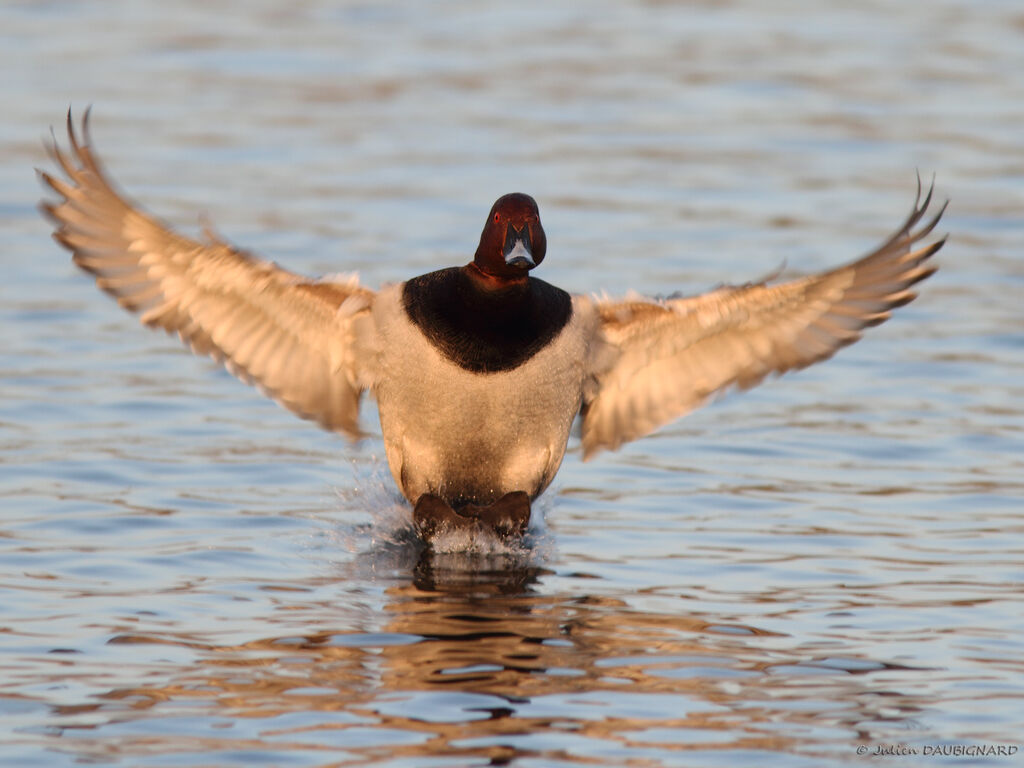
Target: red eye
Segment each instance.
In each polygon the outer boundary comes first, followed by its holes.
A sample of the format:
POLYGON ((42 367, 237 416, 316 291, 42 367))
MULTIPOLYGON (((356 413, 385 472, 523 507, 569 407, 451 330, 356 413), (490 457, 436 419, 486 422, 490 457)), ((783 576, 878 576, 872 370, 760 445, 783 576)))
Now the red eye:
POLYGON ((493 217, 493 221, 497 224, 500 220, 500 215, 499 213, 495 213, 493 217))

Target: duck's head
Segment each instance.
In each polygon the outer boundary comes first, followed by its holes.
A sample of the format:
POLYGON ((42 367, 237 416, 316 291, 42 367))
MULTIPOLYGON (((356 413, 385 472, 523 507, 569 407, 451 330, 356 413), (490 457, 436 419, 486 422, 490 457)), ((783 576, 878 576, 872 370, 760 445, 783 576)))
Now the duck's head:
POLYGON ((546 253, 546 237, 540 221, 538 207, 534 199, 528 195, 520 193, 513 193, 502 196, 494 203, 484 227, 474 259, 474 265, 487 276, 502 281, 513 281, 524 280, 530 270, 541 263, 546 253))

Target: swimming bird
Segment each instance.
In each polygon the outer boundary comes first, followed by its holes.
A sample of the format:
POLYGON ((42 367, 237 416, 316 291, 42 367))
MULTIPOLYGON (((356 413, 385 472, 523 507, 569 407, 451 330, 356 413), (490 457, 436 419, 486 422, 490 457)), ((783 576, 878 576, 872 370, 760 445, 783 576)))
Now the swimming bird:
POLYGON ((934 183, 923 197, 920 177, 913 209, 896 231, 875 250, 843 266, 789 281, 724 285, 699 296, 659 299, 576 296, 531 275, 546 257, 547 243, 535 199, 521 192, 501 196, 490 210, 472 260, 373 291, 353 277, 306 278, 236 248, 208 230, 201 240, 185 237, 134 204, 113 185, 91 144, 87 109, 78 135, 69 110, 67 151, 54 139, 47 147, 64 178, 40 171, 41 179, 60 199, 42 202, 41 209, 55 225, 54 239, 71 252, 74 263, 95 277, 96 284, 149 326, 177 334, 199 355, 209 355, 301 417, 356 440, 363 436, 357 413, 365 390, 376 399, 388 462, 397 486, 412 505, 414 527, 428 543, 447 529, 494 532, 503 537, 521 537, 528 527, 532 501, 548 487, 562 462, 572 424, 579 414, 584 459, 648 434, 730 388, 748 389, 763 379, 827 359, 916 296, 911 287, 936 271, 930 260, 946 239, 919 244, 936 226, 947 204, 926 220, 934 183))

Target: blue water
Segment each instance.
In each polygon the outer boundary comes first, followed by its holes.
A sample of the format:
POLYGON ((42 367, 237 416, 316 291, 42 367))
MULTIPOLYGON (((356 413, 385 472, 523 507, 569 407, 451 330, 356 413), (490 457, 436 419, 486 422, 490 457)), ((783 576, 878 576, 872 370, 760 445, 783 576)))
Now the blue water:
POLYGON ((1024 331, 1024 143, 1024 15, 1015 2, 857 3, 469 3, 158 3, 7 3, 0 11, 0 68, 8 74, 0 126, 0 329, 0 764, 16 766, 406 766, 1018 764, 1024 707, 1024 331), (526 549, 425 557, 407 535, 408 513, 390 479, 379 438, 354 446, 301 422, 167 337, 143 330, 72 267, 34 208, 42 192, 31 169, 48 165, 39 141, 70 106, 94 105, 93 138, 115 177, 134 198, 190 234, 205 213, 228 239, 304 274, 357 270, 370 287, 468 259, 492 200, 515 189, 538 198, 550 242, 542 277, 573 292, 694 292, 786 268, 793 275, 853 259, 885 237, 911 207, 917 168, 953 201, 942 225, 952 236, 919 300, 829 363, 720 400, 648 438, 583 464, 575 439, 526 549), (938 747, 973 749, 967 756, 935 756, 938 747))

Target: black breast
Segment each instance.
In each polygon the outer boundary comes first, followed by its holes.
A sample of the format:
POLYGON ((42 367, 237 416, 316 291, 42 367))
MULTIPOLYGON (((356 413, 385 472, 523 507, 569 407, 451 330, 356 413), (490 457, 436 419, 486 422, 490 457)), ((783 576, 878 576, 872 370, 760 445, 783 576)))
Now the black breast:
POLYGON ((497 372, 512 369, 524 363, 554 339, 570 320, 572 313, 572 302, 569 294, 541 280, 529 278, 526 284, 506 289, 488 290, 480 288, 459 268, 449 268, 408 280, 403 289, 403 303, 409 318, 445 357, 466 370, 481 373, 497 372))

